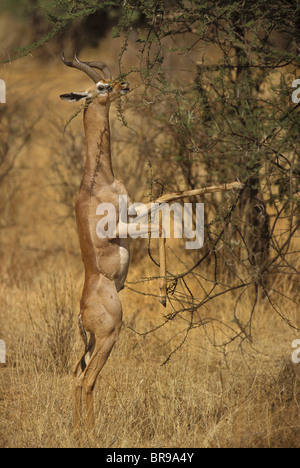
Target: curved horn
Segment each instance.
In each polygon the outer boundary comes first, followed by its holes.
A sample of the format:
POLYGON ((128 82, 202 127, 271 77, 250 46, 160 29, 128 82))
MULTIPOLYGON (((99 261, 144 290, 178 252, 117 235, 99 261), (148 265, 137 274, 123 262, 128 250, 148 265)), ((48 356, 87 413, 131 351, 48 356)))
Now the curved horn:
POLYGON ((102 71, 104 78, 107 79, 112 80, 112 75, 110 70, 108 66, 105 64, 101 62, 98 62, 92 61, 90 62, 80 62, 89 66, 90 67, 96 68, 102 71))
POLYGON ((75 53, 75 61, 70 62, 65 60, 64 53, 62 55, 62 59, 64 63, 66 66, 76 68, 83 71, 84 72, 96 83, 101 80, 101 78, 99 74, 88 65, 88 63, 79 61, 75 53))

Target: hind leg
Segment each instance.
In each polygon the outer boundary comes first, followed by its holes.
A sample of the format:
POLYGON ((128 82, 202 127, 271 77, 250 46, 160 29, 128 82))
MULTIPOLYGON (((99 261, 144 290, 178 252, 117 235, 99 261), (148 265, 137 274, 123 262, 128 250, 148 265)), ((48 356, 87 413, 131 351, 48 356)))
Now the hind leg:
POLYGON ((87 421, 89 430, 93 430, 95 426, 94 406, 93 395, 93 391, 95 386, 96 380, 99 374, 106 362, 117 339, 119 331, 115 329, 111 332, 109 336, 103 337, 96 337, 95 345, 93 353, 89 362, 83 374, 82 379, 82 387, 85 398, 87 415, 87 421))
POLYGON ((78 362, 75 368, 75 391, 74 424, 74 433, 79 431, 81 422, 82 392, 84 394, 86 406, 88 427, 91 432, 94 428, 95 424, 93 393, 97 377, 105 364, 118 338, 121 325, 121 319, 117 322, 106 313, 101 315, 101 320, 99 320, 99 326, 95 333, 91 334, 88 350, 78 362))
POLYGON ((94 427, 95 421, 93 405, 93 392, 96 380, 98 375, 105 364, 118 337, 122 321, 122 305, 116 289, 115 283, 106 277, 102 276, 95 281, 92 288, 88 289, 88 293, 82 301, 84 305, 81 312, 82 328, 91 334, 90 342, 86 348, 86 352, 83 359, 78 361, 76 369, 75 404, 74 427, 79 427, 80 423, 80 414, 82 391, 85 396, 88 426, 91 431, 94 427))
POLYGON ((94 350, 95 344, 95 337, 91 333, 88 345, 86 345, 86 350, 82 356, 77 362, 74 368, 73 373, 75 379, 74 398, 74 417, 73 426, 75 434, 79 432, 81 424, 82 410, 82 386, 83 374, 85 369, 94 350))

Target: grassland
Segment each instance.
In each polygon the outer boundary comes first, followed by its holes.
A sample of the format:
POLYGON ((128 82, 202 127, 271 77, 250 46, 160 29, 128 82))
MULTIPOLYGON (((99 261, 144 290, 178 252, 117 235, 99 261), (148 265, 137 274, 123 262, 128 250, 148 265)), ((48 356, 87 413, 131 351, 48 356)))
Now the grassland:
MULTIPOLYGON (((190 334, 184 346, 173 355, 166 366, 161 365, 176 346, 182 325, 179 321, 170 323, 161 330, 147 335, 141 334, 162 322, 160 306, 154 301, 142 301, 127 290, 123 294, 125 314, 122 334, 95 388, 96 412, 96 435, 93 439, 84 432, 81 446, 90 447, 299 447, 299 415, 300 377, 299 365, 291 362, 291 344, 295 336, 262 302, 256 321, 253 344, 242 349, 233 347, 225 354, 216 350, 209 341, 212 330, 197 330, 190 334)), ((54 274, 40 286, 29 288, 1 286, 1 335, 5 340, 8 348, 7 365, 0 368, 0 421, 1 447, 77 447, 79 442, 72 437, 72 387, 71 368, 81 348, 75 325, 78 291, 70 273, 54 274)), ((232 304, 221 302, 224 313, 230 314, 232 304)))

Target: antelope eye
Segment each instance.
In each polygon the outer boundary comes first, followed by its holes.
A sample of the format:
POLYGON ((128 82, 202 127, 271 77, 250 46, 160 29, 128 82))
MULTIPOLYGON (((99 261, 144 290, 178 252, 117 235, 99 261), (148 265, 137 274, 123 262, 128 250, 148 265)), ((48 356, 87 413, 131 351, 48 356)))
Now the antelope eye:
POLYGON ((104 87, 106 86, 100 85, 96 88, 98 88, 98 91, 102 91, 106 88, 104 87))

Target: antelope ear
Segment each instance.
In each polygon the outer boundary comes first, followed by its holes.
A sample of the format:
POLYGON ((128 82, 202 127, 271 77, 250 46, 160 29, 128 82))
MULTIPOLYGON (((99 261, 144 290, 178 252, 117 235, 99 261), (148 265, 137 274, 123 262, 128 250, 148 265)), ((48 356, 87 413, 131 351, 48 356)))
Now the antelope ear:
POLYGON ((63 100, 70 102, 75 102, 79 101, 88 97, 88 92, 86 91, 84 92, 77 92, 73 93, 73 92, 65 94, 60 95, 60 98, 63 100))

